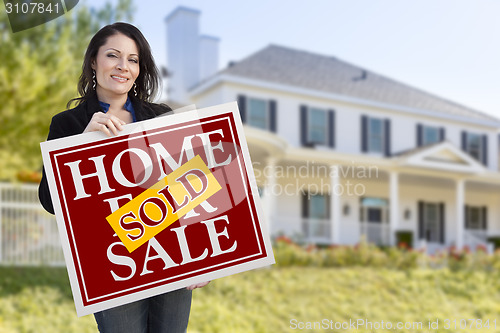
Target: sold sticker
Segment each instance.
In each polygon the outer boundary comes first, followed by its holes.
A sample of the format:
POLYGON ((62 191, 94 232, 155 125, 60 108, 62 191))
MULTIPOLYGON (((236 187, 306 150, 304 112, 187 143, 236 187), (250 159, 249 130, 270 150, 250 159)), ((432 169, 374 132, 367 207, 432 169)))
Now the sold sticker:
POLYGON ((197 155, 149 188, 111 214, 106 219, 129 252, 133 251, 203 202, 222 188, 200 156, 197 155))

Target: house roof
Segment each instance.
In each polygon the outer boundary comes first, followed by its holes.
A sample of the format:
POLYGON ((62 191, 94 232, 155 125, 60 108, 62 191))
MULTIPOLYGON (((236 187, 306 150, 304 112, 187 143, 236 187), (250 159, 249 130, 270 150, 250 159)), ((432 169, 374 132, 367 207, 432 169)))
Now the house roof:
POLYGON ((260 80, 342 95, 412 108, 432 111, 484 121, 491 121, 498 124, 500 120, 484 113, 442 98, 343 61, 336 58, 275 45, 270 45, 238 62, 234 63, 219 73, 260 80))

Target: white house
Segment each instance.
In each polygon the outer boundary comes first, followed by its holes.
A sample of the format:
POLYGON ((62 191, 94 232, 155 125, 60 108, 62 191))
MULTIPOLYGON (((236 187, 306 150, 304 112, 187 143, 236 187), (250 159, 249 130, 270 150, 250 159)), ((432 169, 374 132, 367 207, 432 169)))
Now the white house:
POLYGON ((200 35, 198 22, 201 12, 180 6, 166 18, 168 37, 169 100, 177 104, 195 104, 202 107, 238 100, 258 184, 262 194, 271 233, 300 236, 307 241, 331 244, 356 244, 364 234, 368 240, 379 244, 392 245, 410 235, 414 247, 425 243, 430 248, 476 246, 500 235, 500 176, 498 160, 500 120, 332 57, 275 45, 271 45, 217 72, 219 39, 200 35))

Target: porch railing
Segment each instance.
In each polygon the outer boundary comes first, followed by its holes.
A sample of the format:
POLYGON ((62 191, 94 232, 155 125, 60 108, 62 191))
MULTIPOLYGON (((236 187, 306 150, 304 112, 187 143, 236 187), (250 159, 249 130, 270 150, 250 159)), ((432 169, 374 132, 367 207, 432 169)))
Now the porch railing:
POLYGON ((476 251, 479 247, 483 247, 489 253, 494 253, 494 244, 488 242, 488 235, 487 230, 482 230, 466 229, 464 232, 464 246, 468 246, 471 250, 476 251))
POLYGON ((373 243, 379 245, 389 245, 390 241, 390 231, 388 223, 382 223, 360 222, 360 231, 361 235, 364 235, 366 239, 369 243, 373 243))
MULTIPOLYGON (((494 252, 494 244, 488 241, 488 230, 482 230, 464 229, 463 247, 468 247, 471 251, 475 251, 482 247, 490 254, 494 252)), ((416 248, 421 249, 425 249, 429 254, 433 254, 441 251, 448 251, 450 247, 450 244, 445 244, 429 242, 424 239, 421 239, 417 241, 416 248)))
POLYGON ((316 243, 324 243, 328 244, 331 243, 331 221, 327 219, 302 218, 302 230, 306 238, 309 242, 316 243))
POLYGON ((0 264, 5 265, 64 265, 64 260, 56 223, 54 216, 44 211, 39 202, 37 191, 37 185, 0 183, 0 264))
POLYGON ((308 243, 328 244, 332 244, 331 231, 331 221, 327 219, 301 218, 296 216, 279 216, 272 219, 271 235, 282 234, 290 236, 294 236, 308 243))
MULTIPOLYGON (((38 200, 37 185, 0 183, 0 265, 64 265, 64 260, 56 222, 54 216, 44 211, 38 200)), ((271 229, 271 234, 282 233, 289 235, 297 235, 307 242, 327 244, 332 244, 331 223, 330 219, 322 219, 302 218, 295 216, 281 216, 272 218, 271 229)), ((370 242, 382 245, 389 245, 389 226, 385 224, 361 222, 361 234, 366 235, 366 239, 370 242)), ((464 233, 464 244, 473 250, 479 245, 484 245, 490 254, 493 250, 493 245, 487 242, 487 231, 481 230, 471 230, 467 229, 464 233)))

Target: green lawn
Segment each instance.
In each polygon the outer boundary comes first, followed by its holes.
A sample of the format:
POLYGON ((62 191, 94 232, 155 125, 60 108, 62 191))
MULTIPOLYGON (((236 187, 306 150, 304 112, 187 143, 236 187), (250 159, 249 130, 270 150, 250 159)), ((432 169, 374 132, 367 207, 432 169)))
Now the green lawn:
MULTIPOLYGON (((451 272, 447 269, 435 270, 423 269, 401 270, 362 268, 273 267, 219 279, 202 289, 195 290, 189 328, 189 332, 300 332, 299 325, 305 325, 309 322, 333 325, 344 322, 363 320, 370 322, 375 327, 383 322, 422 323, 422 329, 394 329, 390 332, 500 332, 500 279, 497 273, 481 271, 465 271, 451 272), (439 320, 439 330, 428 329, 428 322, 439 320), (444 330, 447 318, 452 328, 454 319, 458 329, 444 330), (481 319, 481 329, 478 321, 459 322, 463 319, 481 319), (461 324, 467 324, 467 329, 459 329, 461 324), (485 327, 488 319, 489 328, 485 327)), ((97 332, 93 316, 76 317, 66 272, 64 268, 12 268, 0 267, 0 333, 15 332, 65 332, 97 332)), ((364 326, 357 329, 322 329, 329 332, 389 332, 381 328, 370 330, 364 326)))

